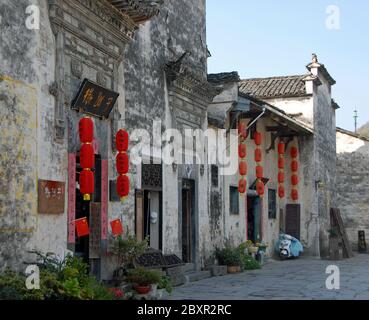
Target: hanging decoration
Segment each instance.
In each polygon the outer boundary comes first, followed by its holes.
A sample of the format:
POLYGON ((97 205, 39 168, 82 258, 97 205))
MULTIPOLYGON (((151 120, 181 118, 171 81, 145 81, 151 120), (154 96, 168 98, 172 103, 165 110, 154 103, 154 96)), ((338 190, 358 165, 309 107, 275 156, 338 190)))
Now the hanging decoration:
POLYGON ((257 181, 256 184, 256 190, 259 196, 261 197, 263 196, 265 191, 264 189, 265 187, 263 181, 262 181, 264 173, 263 171, 263 167, 261 163, 262 161, 262 151, 260 147, 262 143, 262 137, 261 133, 256 131, 255 133, 254 131, 254 140, 256 147, 255 151, 255 155, 256 169, 255 167, 257 181))
POLYGON ((285 150, 285 143, 282 141, 280 141, 278 145, 278 170, 279 168, 278 175, 278 181, 279 185, 278 190, 278 194, 281 199, 285 197, 285 191, 284 187, 285 177, 284 170, 284 166, 285 160, 284 162, 285 150))
POLYGON ((245 178, 243 178, 239 180, 239 182, 238 189, 240 194, 244 194, 246 192, 247 182, 245 178))
POLYGON ((292 160, 291 163, 291 173, 292 171, 291 178, 291 182, 292 188, 291 193, 291 197, 293 201, 297 201, 299 198, 299 194, 297 188, 299 183, 298 172, 299 164, 297 160, 298 155, 298 151, 297 147, 291 147, 290 154, 292 160))
POLYGON ((116 148, 118 153, 116 157, 116 168, 119 175, 117 179, 117 193, 123 202, 129 194, 130 190, 130 181, 127 175, 129 168, 129 157, 126 152, 127 152, 129 144, 129 134, 124 130, 119 130, 116 135, 116 148))
POLYGON ((111 221, 110 224, 113 236, 119 236, 123 234, 123 227, 120 219, 118 219, 111 221))
POLYGON ((91 196, 94 192, 94 175, 93 170, 95 166, 95 160, 94 149, 92 144, 94 139, 94 125, 92 119, 88 117, 85 117, 80 120, 79 125, 79 134, 80 140, 82 144, 80 151, 80 163, 82 170, 80 173, 79 179, 80 191, 83 195, 83 201, 91 201, 91 196))
POLYGON ((246 192, 247 188, 247 182, 246 178, 247 172, 247 163, 245 159, 247 155, 247 146, 245 143, 245 141, 248 135, 246 124, 244 122, 240 121, 238 125, 239 145, 238 149, 239 163, 239 173, 241 177, 239 181, 238 188, 238 190, 240 194, 244 194, 246 192))
POLYGON ((88 221, 86 217, 83 218, 75 220, 76 232, 78 237, 81 237, 89 235, 90 232, 89 231, 88 221))

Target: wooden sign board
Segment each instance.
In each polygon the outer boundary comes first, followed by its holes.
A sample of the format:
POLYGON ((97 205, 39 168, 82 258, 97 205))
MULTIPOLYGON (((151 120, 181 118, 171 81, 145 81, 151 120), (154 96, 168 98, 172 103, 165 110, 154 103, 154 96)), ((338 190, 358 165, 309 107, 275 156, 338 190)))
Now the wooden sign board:
POLYGON ((94 202, 90 203, 90 217, 89 221, 90 225, 89 246, 89 258, 92 259, 96 259, 100 258, 100 252, 101 230, 101 203, 92 203, 94 202))
POLYGON ((72 103, 72 108, 80 112, 88 114, 96 117, 102 119, 108 119, 111 112, 117 100, 119 93, 113 91, 105 88, 87 79, 84 79, 76 97, 72 103))
POLYGON ((38 180, 38 212, 44 214, 63 214, 65 207, 65 183, 63 182, 44 180, 38 180))

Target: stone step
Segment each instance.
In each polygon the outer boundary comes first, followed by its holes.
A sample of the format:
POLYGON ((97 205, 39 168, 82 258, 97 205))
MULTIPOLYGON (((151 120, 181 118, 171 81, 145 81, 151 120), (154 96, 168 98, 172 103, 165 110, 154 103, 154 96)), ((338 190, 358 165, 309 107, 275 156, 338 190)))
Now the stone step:
POLYGON ((198 281, 203 279, 210 278, 211 276, 211 272, 209 271, 195 271, 187 273, 186 272, 185 277, 186 283, 198 281))
POLYGON ((187 264, 183 265, 182 269, 184 273, 189 273, 195 271, 195 264, 193 263, 185 263, 187 264))

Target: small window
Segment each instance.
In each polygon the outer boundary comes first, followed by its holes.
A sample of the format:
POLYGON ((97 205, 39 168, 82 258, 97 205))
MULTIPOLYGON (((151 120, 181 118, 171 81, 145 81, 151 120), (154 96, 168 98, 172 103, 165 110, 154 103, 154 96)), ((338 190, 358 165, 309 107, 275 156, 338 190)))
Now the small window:
POLYGON ((211 168, 211 178, 212 186, 214 187, 218 187, 218 166, 216 165, 212 165, 211 168))
POLYGON ((238 188, 236 187, 232 187, 231 185, 230 190, 230 214, 234 215, 238 215, 239 213, 239 197, 238 188))
POLYGON ((276 190, 272 189, 269 189, 268 192, 268 213, 269 219, 276 219, 276 190))

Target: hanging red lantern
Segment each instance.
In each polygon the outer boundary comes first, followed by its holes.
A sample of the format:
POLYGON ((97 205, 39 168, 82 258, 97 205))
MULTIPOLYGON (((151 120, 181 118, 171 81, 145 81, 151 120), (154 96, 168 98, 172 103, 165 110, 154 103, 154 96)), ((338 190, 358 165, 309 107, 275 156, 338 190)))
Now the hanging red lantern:
POLYGON ((92 119, 87 117, 83 117, 79 122, 79 133, 80 141, 83 143, 91 143, 93 142, 94 130, 94 125, 92 119))
POLYGON ((239 155, 240 156, 238 157, 242 159, 246 157, 247 153, 247 148, 246 144, 239 144, 238 151, 239 155))
POLYGON ((117 193, 120 198, 124 198, 128 196, 129 195, 130 187, 130 182, 128 176, 124 175, 119 175, 117 179, 117 193))
POLYGON ((283 172, 279 172, 278 175, 278 183, 284 183, 285 179, 285 176, 283 172))
POLYGON ((278 189, 278 192, 279 198, 284 198, 285 196, 285 190, 284 186, 280 185, 278 189))
POLYGON ((299 180, 298 176, 294 174, 294 175, 291 176, 291 184, 294 186, 298 185, 299 181, 299 180))
POLYGON ((263 174, 263 167, 261 166, 257 166, 256 169, 256 176, 258 179, 262 179, 264 175, 263 174))
POLYGON ((241 176, 243 176, 247 175, 247 163, 245 161, 241 161, 239 164, 239 172, 241 176))
POLYGON ((80 164, 83 169, 91 169, 95 167, 95 158, 94 149, 92 145, 93 144, 86 143, 84 144, 83 144, 80 150, 80 164))
POLYGON ((83 198, 86 202, 87 201, 91 200, 91 196, 94 192, 94 175, 92 171, 87 169, 80 171, 79 182, 80 188, 80 192, 83 194, 83 198))
POLYGON ((285 143, 281 142, 278 144, 278 154, 280 155, 284 155, 285 153, 285 143))
POLYGON ((262 160, 262 152, 260 148, 256 148, 258 149, 255 149, 255 162, 261 162, 262 160))
POLYGON ((291 147, 290 154, 292 159, 293 158, 297 158, 298 154, 298 149, 295 147, 291 147))
POLYGON ((262 137, 261 133, 256 131, 254 134, 254 140, 256 145, 261 145, 262 141, 262 137))
POLYGON ((291 171, 293 172, 297 172, 299 167, 299 165, 297 161, 295 160, 294 159, 291 163, 291 171))
POLYGON ((293 201, 297 201, 299 197, 298 190, 294 189, 291 191, 291 197, 293 201))
POLYGON ((118 131, 116 135, 116 149, 120 152, 125 152, 128 150, 129 140, 129 135, 127 131, 121 129, 121 130, 118 131))
POLYGON ((246 139, 248 137, 248 133, 247 128, 245 124, 246 123, 240 122, 238 128, 238 134, 242 139, 246 139))
POLYGON ((239 180, 238 189, 238 190, 240 194, 244 194, 246 191, 247 186, 247 182, 246 179, 242 178, 244 179, 239 180))
POLYGON ((116 158, 116 167, 117 171, 120 175, 124 175, 128 173, 129 169, 129 158, 127 154, 122 152, 120 154, 119 152, 116 158))
POLYGON ((284 169, 285 165, 285 162, 283 157, 280 157, 278 160, 278 168, 280 169, 284 169))
POLYGON ((265 187, 264 183, 260 180, 258 180, 256 184, 256 189, 257 193, 259 196, 263 196, 265 192, 265 187))

